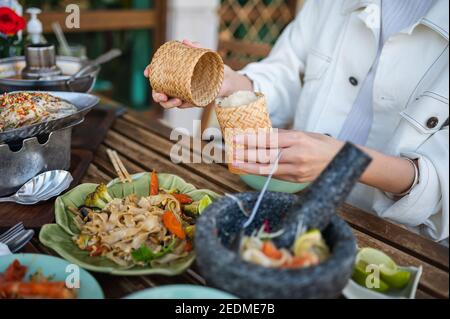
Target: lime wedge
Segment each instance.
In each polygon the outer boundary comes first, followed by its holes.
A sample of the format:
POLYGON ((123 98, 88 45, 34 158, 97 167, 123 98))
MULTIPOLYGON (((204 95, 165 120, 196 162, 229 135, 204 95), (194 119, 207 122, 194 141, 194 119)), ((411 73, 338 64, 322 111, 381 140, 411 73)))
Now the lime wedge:
POLYGON ((293 249, 295 256, 299 257, 306 252, 311 252, 317 254, 320 260, 322 261, 328 258, 329 254, 329 249, 322 236, 320 230, 314 229, 309 231, 302 235, 295 241, 293 249))
POLYGON ((212 204, 212 202, 211 198, 207 195, 205 195, 199 202, 198 210, 199 214, 202 214, 205 209, 211 204, 212 204))
POLYGON ((366 272, 362 269, 359 267, 355 267, 352 277, 352 278, 355 282, 361 286, 366 288, 372 290, 382 293, 386 292, 390 289, 389 285, 382 280, 380 278, 379 283, 379 287, 374 287, 368 288, 366 281, 368 276, 371 274, 367 272, 366 272))
POLYGON ((362 248, 358 253, 356 259, 356 266, 362 269, 366 269, 367 266, 371 265, 375 265, 380 267, 380 271, 384 271, 384 272, 392 274, 397 272, 397 266, 395 262, 387 255, 381 251, 371 248, 362 248))
POLYGON ((388 274, 384 273, 381 268, 380 272, 381 274, 381 279, 391 286, 392 287, 396 289, 403 289, 410 282, 411 278, 411 273, 407 271, 400 270, 392 274, 388 274))
POLYGON ((382 252, 378 250, 371 248, 362 248, 359 252, 356 258, 356 267, 365 270, 370 265, 377 266, 380 272, 381 280, 388 284, 391 287, 397 289, 401 289, 405 287, 409 282, 411 278, 411 274, 406 271, 399 270, 396 264, 389 256, 382 252))

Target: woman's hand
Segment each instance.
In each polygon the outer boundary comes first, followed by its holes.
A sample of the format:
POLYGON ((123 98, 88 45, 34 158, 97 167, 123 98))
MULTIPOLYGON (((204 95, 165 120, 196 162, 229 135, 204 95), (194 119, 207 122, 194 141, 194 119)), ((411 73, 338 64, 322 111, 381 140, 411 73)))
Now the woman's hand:
MULTIPOLYGON (((230 95, 235 92, 241 90, 248 90, 253 91, 253 83, 245 76, 241 75, 233 70, 229 67, 225 65, 224 76, 224 80, 220 91, 218 97, 222 97, 230 95)), ((174 108, 191 108, 196 106, 185 102, 177 98, 171 98, 162 92, 157 92, 153 91, 152 94, 153 100, 158 103, 163 107, 167 109, 174 108)), ((183 44, 196 48, 200 48, 200 44, 196 42, 192 42, 184 39, 183 44)), ((149 76, 149 67, 148 65, 144 72, 144 76, 148 78, 149 76)))
MULTIPOLYGON (((314 181, 332 160, 345 143, 321 134, 276 130, 274 133, 260 135, 258 139, 255 135, 248 135, 236 136, 235 143, 239 145, 245 145, 245 149, 235 149, 235 161, 232 166, 250 174, 268 175, 273 167, 280 150, 282 154, 279 162, 279 166, 274 176, 283 180, 302 183, 314 181)), ((391 194, 402 194, 410 188, 414 182, 415 172, 414 166, 410 161, 400 157, 386 155, 366 147, 359 147, 372 158, 372 162, 361 178, 360 182, 391 194)))
POLYGON ((250 174, 265 175, 269 174, 272 166, 278 156, 278 153, 281 149, 282 153, 279 164, 275 177, 284 180, 301 183, 310 182, 316 179, 331 161, 339 151, 343 147, 344 143, 330 137, 324 135, 311 133, 306 133, 295 131, 288 131, 276 130, 275 132, 267 134, 263 136, 249 135, 236 136, 235 141, 237 145, 245 145, 246 149, 235 149, 235 162, 232 164, 237 168, 250 174))

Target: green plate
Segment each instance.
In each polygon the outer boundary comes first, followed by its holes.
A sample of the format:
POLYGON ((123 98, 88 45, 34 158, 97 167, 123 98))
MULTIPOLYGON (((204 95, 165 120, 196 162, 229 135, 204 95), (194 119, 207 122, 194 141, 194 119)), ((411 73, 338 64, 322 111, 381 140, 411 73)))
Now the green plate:
MULTIPOLYGON (((33 254, 17 254, 0 257, 0 273, 4 272, 9 265, 15 260, 17 260, 23 265, 27 267, 26 280, 28 280, 29 276, 39 271, 41 271, 45 276, 54 278, 50 281, 60 281, 65 282, 68 276, 76 273, 77 269, 72 270, 68 268, 71 264, 65 260, 55 257, 45 255, 33 254)), ((77 299, 103 299, 104 295, 102 290, 98 283, 93 276, 83 269, 79 269, 79 289, 77 289, 77 299)))
MULTIPOLYGON (((89 252, 80 250, 72 240, 73 236, 78 234, 79 232, 73 221, 73 214, 67 209, 70 207, 77 208, 82 206, 87 195, 94 191, 98 184, 82 184, 62 196, 57 198, 55 205, 56 224, 46 225, 42 228, 39 237, 40 241, 46 246, 52 249, 65 259, 86 269, 96 272, 108 273, 115 275, 146 275, 155 274, 172 276, 180 274, 190 267, 196 257, 194 252, 165 268, 140 267, 126 268, 121 267, 105 257, 93 257, 89 256, 89 252)), ((116 198, 122 198, 134 193, 138 196, 148 196, 150 185, 150 173, 141 173, 132 176, 134 182, 126 184, 122 184, 117 178, 108 184, 108 188, 111 195, 116 198)), ((158 174, 159 184, 161 188, 170 189, 176 188, 181 192, 188 195, 196 201, 208 194, 213 201, 221 197, 212 191, 196 189, 193 185, 186 182, 178 176, 167 174, 158 174)))
MULTIPOLYGON (((291 193, 292 194, 297 193, 305 189, 310 183, 294 183, 280 180, 276 179, 272 179, 269 184, 268 191, 273 192, 291 193)), ((263 176, 253 175, 241 175, 240 177, 242 181, 252 188, 256 190, 262 190, 263 187, 268 177, 263 176)))
POLYGON ((238 298, 225 292, 215 289, 201 286, 185 285, 171 285, 147 289, 130 295, 124 298, 127 299, 193 299, 236 299, 238 298))

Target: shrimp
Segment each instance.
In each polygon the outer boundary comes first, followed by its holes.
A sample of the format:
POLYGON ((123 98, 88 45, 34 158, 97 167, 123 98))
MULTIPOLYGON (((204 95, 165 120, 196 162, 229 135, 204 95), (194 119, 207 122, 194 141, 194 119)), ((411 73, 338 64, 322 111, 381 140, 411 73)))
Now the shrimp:
POLYGON ((25 299, 29 298, 52 299, 74 299, 76 296, 75 291, 70 289, 66 288, 64 282, 30 282, 10 281, 8 282, 0 282, 0 299, 5 298, 16 298, 25 299))

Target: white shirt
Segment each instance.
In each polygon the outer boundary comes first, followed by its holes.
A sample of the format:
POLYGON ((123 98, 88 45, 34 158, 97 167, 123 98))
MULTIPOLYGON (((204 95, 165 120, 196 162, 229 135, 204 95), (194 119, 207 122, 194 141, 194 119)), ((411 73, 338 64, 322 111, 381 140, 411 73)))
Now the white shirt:
MULTIPOLYGON (((392 200, 388 195, 376 189, 363 185, 356 186, 348 201, 357 207, 402 224, 436 240, 442 240, 449 237, 449 137, 448 124, 444 125, 449 115, 449 54, 448 50, 449 0, 437 0, 431 8, 419 22, 389 37, 384 45, 373 82, 372 99, 373 120, 367 139, 366 146, 392 156, 403 156, 419 160, 420 182, 409 195, 397 201, 392 200)), ((273 49, 269 57, 258 63, 251 64, 242 71, 254 81, 255 89, 267 95, 269 109, 274 125, 280 127, 292 122, 295 129, 326 134, 338 138, 360 92, 363 83, 377 59, 381 33, 381 0, 309 0, 293 23, 289 25, 273 49), (359 82, 353 86, 354 78, 359 82)))

